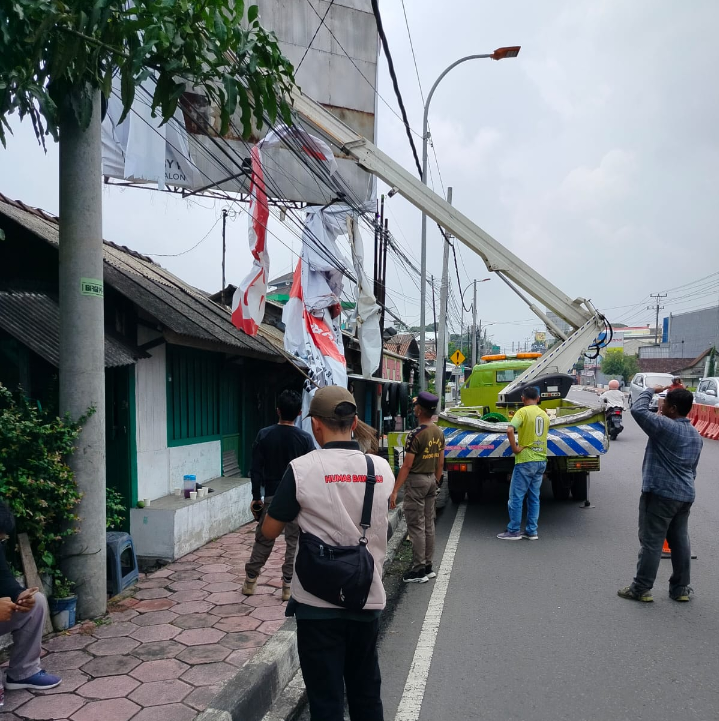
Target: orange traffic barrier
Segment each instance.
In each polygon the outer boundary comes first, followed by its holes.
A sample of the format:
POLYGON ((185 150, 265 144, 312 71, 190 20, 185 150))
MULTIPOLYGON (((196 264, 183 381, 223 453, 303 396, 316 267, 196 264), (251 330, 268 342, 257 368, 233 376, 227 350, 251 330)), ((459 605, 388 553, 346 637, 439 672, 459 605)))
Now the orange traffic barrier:
POLYGON ((663 545, 662 552, 662 558, 670 558, 671 556, 671 550, 669 546, 668 542, 665 538, 663 545))
POLYGON ((707 406, 700 404, 698 408, 698 415, 699 419, 696 425, 697 430, 703 437, 709 424, 709 420, 707 412, 707 406))
POLYGON ((696 426, 698 421, 698 404, 693 404, 692 408, 688 416, 688 417, 691 422, 693 426, 696 426))

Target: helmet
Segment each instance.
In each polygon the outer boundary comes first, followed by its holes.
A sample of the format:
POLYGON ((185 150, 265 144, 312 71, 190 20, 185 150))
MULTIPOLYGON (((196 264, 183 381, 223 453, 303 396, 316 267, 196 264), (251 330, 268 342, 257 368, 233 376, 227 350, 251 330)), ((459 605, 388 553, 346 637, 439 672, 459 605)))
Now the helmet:
POLYGON ((619 389, 620 385, 619 381, 617 380, 611 380, 608 385, 609 389, 614 390, 615 390, 619 389))

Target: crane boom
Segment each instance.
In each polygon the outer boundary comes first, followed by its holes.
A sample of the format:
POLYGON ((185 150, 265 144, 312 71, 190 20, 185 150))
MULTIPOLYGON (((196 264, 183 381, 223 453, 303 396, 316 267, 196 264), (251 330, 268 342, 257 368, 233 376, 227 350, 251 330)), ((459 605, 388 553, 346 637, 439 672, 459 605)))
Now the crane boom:
MULTIPOLYGON (((504 390, 508 392, 522 383, 550 372, 568 372, 581 354, 585 351, 604 327, 605 321, 588 300, 580 298, 572 300, 555 286, 446 201, 430 189, 368 140, 359 134, 319 104, 295 88, 292 92, 293 106, 298 113, 367 171, 380 178, 397 192, 481 257, 489 271, 498 272, 509 285, 516 285, 568 323, 574 330, 561 344, 548 352, 504 390)), ((547 322, 543 313, 530 303, 531 309, 547 322)))

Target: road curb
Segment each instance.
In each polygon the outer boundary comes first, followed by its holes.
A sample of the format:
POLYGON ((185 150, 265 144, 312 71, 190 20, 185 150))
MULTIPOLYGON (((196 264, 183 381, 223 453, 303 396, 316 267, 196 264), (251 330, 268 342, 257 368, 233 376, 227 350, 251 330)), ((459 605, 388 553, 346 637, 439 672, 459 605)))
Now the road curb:
MULTIPOLYGON (((275 721, 291 719, 305 701, 306 694, 299 669, 299 660, 296 641, 296 624, 294 618, 289 618, 271 638, 226 684, 210 703, 207 709, 196 716, 194 721, 275 721), (280 708, 271 709, 287 687, 288 693, 280 708)), ((406 533, 402 511, 399 507, 390 512, 388 532, 390 536, 384 569, 394 557, 406 533)))

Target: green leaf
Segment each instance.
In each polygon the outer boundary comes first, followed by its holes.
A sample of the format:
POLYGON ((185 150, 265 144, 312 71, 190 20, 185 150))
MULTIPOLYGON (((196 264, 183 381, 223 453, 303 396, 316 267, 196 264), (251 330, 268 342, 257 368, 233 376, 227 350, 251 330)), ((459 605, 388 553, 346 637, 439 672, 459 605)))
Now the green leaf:
POLYGON ((126 63, 121 69, 121 99, 123 106, 123 112, 118 123, 122 123, 130 110, 135 94, 135 85, 131 67, 129 63, 126 63))
POLYGON ((215 35, 220 42, 224 43, 227 37, 227 29, 222 15, 219 10, 216 10, 214 14, 214 25, 215 35))
POLYGON ((251 5, 248 9, 248 20, 250 24, 254 23, 257 19, 259 14, 259 9, 257 5, 251 5))

